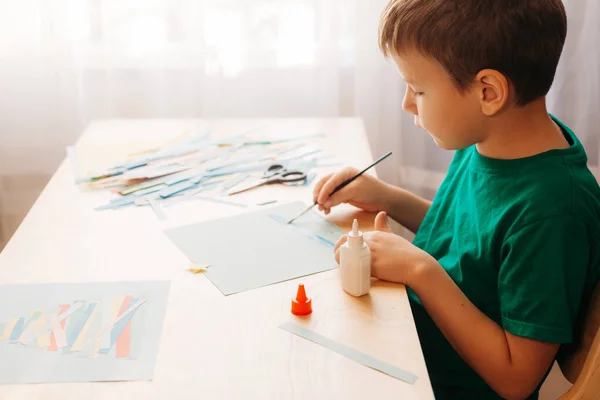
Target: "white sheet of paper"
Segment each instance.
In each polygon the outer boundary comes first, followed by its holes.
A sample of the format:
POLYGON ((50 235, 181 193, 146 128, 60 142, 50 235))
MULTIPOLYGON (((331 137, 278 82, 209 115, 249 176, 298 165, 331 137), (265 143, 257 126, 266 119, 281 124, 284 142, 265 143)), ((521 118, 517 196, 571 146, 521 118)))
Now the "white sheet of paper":
POLYGON ((254 212, 194 224, 168 230, 165 232, 175 245, 195 264, 210 265, 205 274, 223 294, 229 295, 332 269, 337 267, 331 245, 324 242, 334 243, 344 233, 335 225, 314 213, 306 215, 293 224, 287 225, 277 220, 288 220, 307 207, 302 202, 295 202, 254 212), (310 236, 307 232, 321 236, 325 241, 310 236))

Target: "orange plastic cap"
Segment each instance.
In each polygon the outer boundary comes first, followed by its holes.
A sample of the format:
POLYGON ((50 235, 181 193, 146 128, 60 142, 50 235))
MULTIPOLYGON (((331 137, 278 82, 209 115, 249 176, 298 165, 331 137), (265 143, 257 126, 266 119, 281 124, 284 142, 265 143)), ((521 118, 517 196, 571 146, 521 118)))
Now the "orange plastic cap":
POLYGON ((311 299, 306 296, 305 288, 303 284, 299 284, 296 299, 292 299, 291 312, 295 315, 303 316, 304 315, 308 315, 312 313, 312 304, 311 299))

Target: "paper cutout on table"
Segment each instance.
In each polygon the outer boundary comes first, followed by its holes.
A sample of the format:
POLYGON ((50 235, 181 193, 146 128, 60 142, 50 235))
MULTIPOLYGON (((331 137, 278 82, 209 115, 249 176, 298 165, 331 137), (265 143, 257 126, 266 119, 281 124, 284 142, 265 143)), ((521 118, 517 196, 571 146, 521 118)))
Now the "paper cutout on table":
POLYGON ((275 215, 282 219, 290 218, 306 207, 302 202, 296 202, 236 216, 193 224, 169 230, 165 232, 174 244, 195 264, 211 263, 211 267, 204 274, 223 294, 228 295, 269 285, 333 269, 337 267, 330 245, 321 240, 315 240, 315 234, 330 242, 335 242, 343 233, 337 226, 315 214, 307 216, 296 224, 285 225, 270 216, 275 215))
POLYGON ((279 326, 280 328, 303 338, 327 348, 343 356, 373 369, 410 384, 414 384, 419 377, 409 372, 347 346, 319 334, 292 322, 287 322, 279 326))
POLYGON ((169 282, 116 282, 106 283, 23 285, 10 285, 0 286, 0 324, 4 327, 0 334, 0 359, 11 360, 11 363, 0 363, 0 383, 23 383, 148 380, 152 378, 164 317, 169 286, 169 282))
POLYGON ((200 274, 205 273, 210 265, 206 265, 202 266, 199 266, 195 268, 190 268, 187 270, 193 274, 200 274))
MULTIPOLYGON (((115 210, 135 205, 142 206, 151 205, 147 200, 152 199, 163 204, 168 199, 174 199, 171 204, 190 198, 184 195, 213 185, 209 178, 222 178, 219 184, 221 194, 225 194, 235 186, 248 177, 248 173, 261 172, 275 162, 284 164, 290 169, 302 169, 307 173, 317 165, 317 160, 314 156, 323 152, 318 148, 307 148, 305 144, 297 142, 324 134, 285 137, 280 134, 276 137, 267 137, 246 133, 223 139, 212 138, 209 131, 183 136, 163 144, 154 146, 144 151, 138 151, 126 157, 122 152, 123 159, 106 169, 89 172, 87 167, 83 176, 77 176, 76 182, 90 188, 117 188, 115 192, 124 197, 98 206, 96 210, 115 210), (135 195, 138 199, 126 196, 135 195)), ((67 151, 76 171, 75 147, 71 147, 67 151)), ((112 161, 117 161, 120 157, 115 154, 112 161)), ((201 200, 215 201, 213 197, 201 200)), ((90 157, 81 157, 87 161, 90 157)), ((238 204, 230 204, 237 206, 245 206, 238 204)))
POLYGON ((273 204, 277 202, 277 200, 268 200, 266 201, 260 202, 255 205, 260 206, 261 206, 273 204))
MULTIPOLYGON (((59 309, 59 313, 47 313, 43 311, 32 311, 24 324, 25 318, 19 318, 17 323, 12 326, 8 326, 3 337, 10 337, 10 344, 17 345, 22 345, 40 348, 49 351, 55 351, 59 349, 66 349, 60 354, 67 355, 77 353, 97 340, 102 342, 100 354, 107 354, 116 342, 126 340, 121 337, 123 328, 119 322, 126 317, 128 327, 131 323, 132 318, 139 307, 147 301, 144 299, 140 299, 133 310, 123 308, 133 300, 131 296, 121 296, 103 301, 91 301, 86 304, 91 308, 96 309, 101 305, 103 313, 92 313, 87 315, 84 325, 77 323, 73 326, 69 326, 70 339, 67 343, 65 326, 69 319, 65 318, 59 320, 59 316, 70 308, 81 309, 80 305, 87 303, 78 301, 72 304, 61 304, 51 309, 59 309), (92 332, 88 329, 93 322, 94 318, 101 318, 110 323, 102 333, 92 332), (109 303, 122 304, 121 309, 118 315, 111 315, 107 312, 109 303), (45 340, 40 340, 44 335, 48 335, 48 346, 45 340)), ((129 348, 129 343, 121 345, 129 348)), ((123 356, 117 353, 117 357, 123 356)), ((90 357, 94 358, 95 354, 90 357)))

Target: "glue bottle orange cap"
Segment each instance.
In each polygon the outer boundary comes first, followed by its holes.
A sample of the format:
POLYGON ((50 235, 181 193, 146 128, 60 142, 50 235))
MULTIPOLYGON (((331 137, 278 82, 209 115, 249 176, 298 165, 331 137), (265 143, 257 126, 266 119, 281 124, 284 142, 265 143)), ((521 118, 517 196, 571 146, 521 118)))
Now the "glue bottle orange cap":
POLYGON ((296 298, 292 300, 291 308, 291 312, 295 315, 303 316, 304 315, 308 315, 312 313, 312 303, 311 299, 307 297, 304 286, 303 284, 299 284, 297 292, 296 298))

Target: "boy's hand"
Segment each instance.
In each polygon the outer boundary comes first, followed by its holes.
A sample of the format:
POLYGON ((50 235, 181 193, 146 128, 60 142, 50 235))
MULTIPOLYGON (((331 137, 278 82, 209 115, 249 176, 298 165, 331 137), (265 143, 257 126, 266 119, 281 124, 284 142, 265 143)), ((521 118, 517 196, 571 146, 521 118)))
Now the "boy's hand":
POLYGON ((348 167, 336 173, 329 174, 319 180, 313 191, 313 200, 319 204, 319 210, 324 211, 327 215, 333 207, 342 203, 347 203, 366 211, 373 212, 379 211, 385 208, 384 201, 388 197, 389 186, 382 181, 368 175, 364 174, 359 177, 342 189, 330 196, 333 191, 337 186, 360 172, 354 168, 348 167))
MULTIPOLYGON (((371 275, 379 279, 406 284, 409 285, 416 270, 432 260, 431 256, 402 237, 393 233, 390 228, 387 222, 387 216, 385 212, 379 212, 375 219, 375 231, 363 233, 363 237, 371 252, 371 275)), ((339 263, 339 247, 347 241, 347 234, 339 239, 334 248, 336 261, 339 263)))

